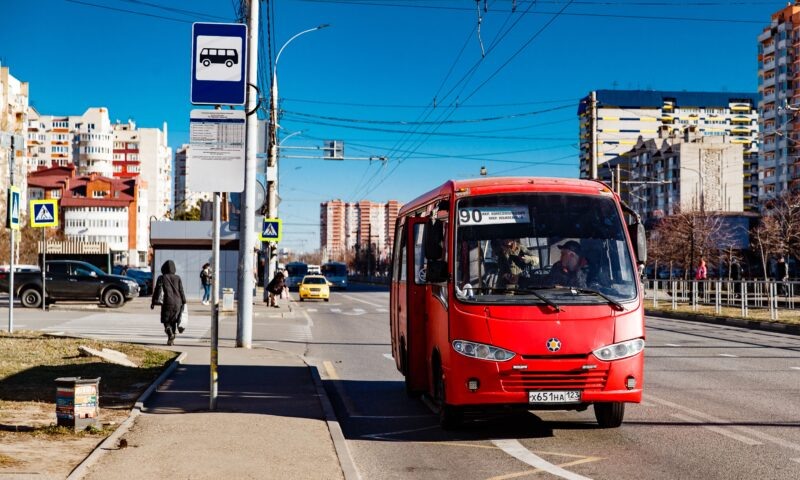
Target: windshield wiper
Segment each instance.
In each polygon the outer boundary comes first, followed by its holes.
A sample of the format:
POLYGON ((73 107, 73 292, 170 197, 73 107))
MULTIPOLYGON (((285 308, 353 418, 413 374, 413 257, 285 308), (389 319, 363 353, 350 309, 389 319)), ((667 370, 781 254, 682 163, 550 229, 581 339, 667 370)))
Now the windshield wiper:
POLYGON ((611 305, 615 308, 620 311, 624 311, 625 309, 623 305, 605 294, 593 289, 587 288, 576 287, 557 285, 547 288, 564 289, 572 291, 576 293, 588 294, 592 294, 600 297, 607 301, 611 305))
POLYGON ((542 295, 533 289, 525 288, 527 289, 521 289, 517 288, 513 289, 505 288, 490 288, 490 290, 494 292, 511 293, 519 293, 530 294, 534 296, 543 302, 557 311, 561 311, 561 307, 557 304, 551 300, 542 295))

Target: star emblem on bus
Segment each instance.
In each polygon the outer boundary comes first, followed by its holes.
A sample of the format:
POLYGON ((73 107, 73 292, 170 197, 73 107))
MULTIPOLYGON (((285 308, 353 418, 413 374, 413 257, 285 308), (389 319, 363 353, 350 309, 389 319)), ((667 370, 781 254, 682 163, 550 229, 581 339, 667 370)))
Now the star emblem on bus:
POLYGON ((559 339, 555 338, 550 338, 546 343, 547 349, 551 352, 556 352, 560 350, 561 346, 561 342, 559 339))

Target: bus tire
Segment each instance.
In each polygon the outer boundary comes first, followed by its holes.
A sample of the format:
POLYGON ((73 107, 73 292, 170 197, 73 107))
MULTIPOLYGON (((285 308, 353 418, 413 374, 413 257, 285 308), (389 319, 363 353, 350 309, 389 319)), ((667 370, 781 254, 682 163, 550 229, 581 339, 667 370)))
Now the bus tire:
POLYGON ((624 416, 625 403, 621 402, 609 402, 607 403, 595 403, 594 408, 595 416, 600 427, 603 428, 617 428, 622 424, 624 416))
POLYGON ((441 369, 437 362, 434 367, 435 381, 435 392, 436 401, 439 407, 439 419, 440 427, 444 430, 453 430, 459 428, 463 422, 463 411, 459 407, 447 404, 446 398, 445 383, 442 377, 441 369))
POLYGON ((40 292, 34 288, 27 288, 21 292, 20 296, 20 300, 23 306, 27 308, 37 308, 41 306, 42 297, 40 292))

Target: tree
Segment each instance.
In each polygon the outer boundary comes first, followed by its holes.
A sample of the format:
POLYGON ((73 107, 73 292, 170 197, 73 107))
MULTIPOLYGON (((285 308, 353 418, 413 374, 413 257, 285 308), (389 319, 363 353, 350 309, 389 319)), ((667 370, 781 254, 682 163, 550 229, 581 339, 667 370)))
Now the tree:
POLYGON ((761 218, 758 226, 753 229, 751 233, 751 244, 753 249, 757 251, 761 259, 763 275, 765 280, 769 279, 768 269, 767 266, 769 257, 781 253, 784 247, 784 242, 782 234, 783 229, 779 219, 772 215, 768 215, 761 218))

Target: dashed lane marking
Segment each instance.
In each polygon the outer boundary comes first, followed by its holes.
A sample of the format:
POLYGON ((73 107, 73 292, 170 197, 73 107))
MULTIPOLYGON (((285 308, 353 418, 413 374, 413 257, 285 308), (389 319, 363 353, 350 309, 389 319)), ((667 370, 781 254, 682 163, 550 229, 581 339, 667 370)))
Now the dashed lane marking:
POLYGON ((506 453, 519 460, 537 469, 568 480, 590 480, 589 478, 569 471, 563 468, 546 461, 529 450, 516 440, 512 439, 504 439, 502 440, 492 440, 491 442, 506 453))
POLYGON ((738 358, 738 356, 733 354, 731 354, 719 353, 718 356, 730 358, 738 358))
POLYGON ((386 353, 384 353, 383 356, 389 360, 394 361, 392 354, 386 353))

